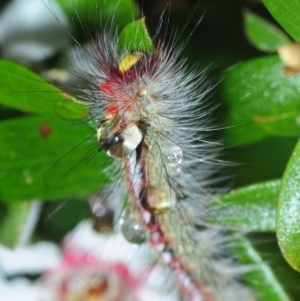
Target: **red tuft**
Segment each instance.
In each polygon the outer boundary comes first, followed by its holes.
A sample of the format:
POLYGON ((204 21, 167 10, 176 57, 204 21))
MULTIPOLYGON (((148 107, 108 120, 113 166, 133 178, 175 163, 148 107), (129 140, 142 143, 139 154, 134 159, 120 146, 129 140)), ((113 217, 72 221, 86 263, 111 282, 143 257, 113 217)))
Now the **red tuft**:
POLYGON ((118 108, 114 105, 110 105, 107 109, 107 113, 110 114, 117 114, 118 112, 118 108))
POLYGON ((106 82, 106 83, 100 85, 100 89, 104 92, 110 92, 112 89, 112 85, 110 83, 106 82))

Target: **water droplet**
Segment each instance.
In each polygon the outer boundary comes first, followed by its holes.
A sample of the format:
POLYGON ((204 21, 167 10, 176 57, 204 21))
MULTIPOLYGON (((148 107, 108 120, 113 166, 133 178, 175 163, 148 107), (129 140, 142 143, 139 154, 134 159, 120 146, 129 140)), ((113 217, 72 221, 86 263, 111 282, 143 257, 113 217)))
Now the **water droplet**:
POLYGON ((167 153, 167 160, 171 163, 176 164, 180 164, 182 160, 183 154, 182 149, 178 146, 174 146, 170 148, 167 153))
POLYGON ((141 224, 137 220, 137 219, 133 217, 126 213, 121 217, 120 223, 121 225, 121 231, 124 237, 128 242, 136 244, 141 244, 145 242, 146 236, 145 232, 141 224))

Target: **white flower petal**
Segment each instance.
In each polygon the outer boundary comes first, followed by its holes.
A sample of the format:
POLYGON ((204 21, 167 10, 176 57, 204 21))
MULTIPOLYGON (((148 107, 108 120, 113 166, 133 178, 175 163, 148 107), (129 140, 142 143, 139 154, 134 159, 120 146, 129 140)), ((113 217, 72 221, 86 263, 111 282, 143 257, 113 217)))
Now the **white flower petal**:
POLYGON ((2 12, 0 16, 0 42, 2 49, 2 54, 4 58, 15 60, 23 63, 28 64, 44 60, 69 44, 70 38, 67 32, 70 28, 68 20, 63 11, 55 1, 51 0, 44 1, 40 0, 15 0, 10 2, 2 12))
POLYGON ((0 263, 1 271, 6 275, 10 275, 26 273, 31 274, 45 272, 43 271, 56 267, 60 260, 60 250, 55 244, 46 242, 41 242, 36 244, 25 247, 15 248, 17 249, 12 250, 0 245, 0 263))

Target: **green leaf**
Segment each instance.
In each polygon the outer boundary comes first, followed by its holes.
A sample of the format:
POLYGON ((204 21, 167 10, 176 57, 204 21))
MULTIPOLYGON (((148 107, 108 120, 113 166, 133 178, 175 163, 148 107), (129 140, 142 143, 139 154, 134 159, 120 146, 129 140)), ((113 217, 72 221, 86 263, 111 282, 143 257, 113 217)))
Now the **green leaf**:
POLYGON ((252 245, 249 240, 241 235, 235 234, 234 237, 234 243, 231 244, 231 250, 234 254, 238 261, 244 265, 248 265, 250 270, 243 275, 243 278, 256 294, 258 300, 264 301, 268 300, 277 301, 287 301, 291 299, 285 291, 272 270, 269 265, 265 262, 261 256, 252 245))
POLYGON ((244 14, 244 27, 245 33, 248 39, 252 45, 262 51, 269 52, 276 52, 279 47, 291 43, 291 41, 285 33, 277 27, 271 23, 259 16, 247 10, 244 14))
POLYGON ((103 173, 103 169, 107 167, 110 161, 105 153, 98 153, 99 146, 96 137, 96 131, 88 123, 80 121, 68 121, 57 118, 32 116, 0 122, 0 200, 10 203, 17 201, 37 199, 44 200, 85 194, 97 191, 107 182, 107 177, 103 173))
POLYGON ((263 3, 272 15, 278 22, 293 38, 296 42, 300 43, 300 30, 299 26, 300 22, 300 4, 299 0, 262 0, 263 3))
POLYGON ((267 136, 298 136, 300 133, 300 104, 299 100, 300 84, 300 74, 290 75, 283 74, 283 65, 278 56, 268 56, 243 63, 229 69, 224 74, 224 78, 220 85, 220 93, 222 100, 228 106, 228 110, 225 123, 226 125, 225 133, 226 141, 233 144, 244 144, 259 140, 267 136))
POLYGON ((154 47, 152 41, 152 40, 148 32, 145 22, 145 18, 143 18, 139 20, 131 23, 124 27, 119 36, 119 46, 120 50, 132 52, 136 52, 141 51, 147 53, 148 53, 152 52, 154 47))
POLYGON ((32 113, 41 114, 47 116, 53 116, 68 119, 79 119, 87 116, 89 110, 86 104, 85 106, 75 98, 71 96, 52 85, 48 83, 36 74, 24 67, 15 63, 3 60, 0 60, 0 103, 7 106, 27 112, 32 113))
POLYGON ((275 232, 275 216, 277 196, 280 188, 280 180, 275 180, 262 183, 251 185, 240 189, 234 190, 214 201, 210 205, 209 216, 205 219, 211 222, 215 221, 219 224, 225 225, 229 227, 233 227, 250 231, 271 231, 275 232))
POLYGON ((88 23, 89 23, 95 26, 95 24, 101 24, 104 26, 110 23, 113 17, 114 22, 120 26, 124 26, 139 16, 139 10, 137 4, 132 0, 83 0, 57 0, 60 5, 69 18, 69 19, 78 24, 77 25, 82 28, 84 25, 85 29, 88 23))
POLYGON ((277 205, 277 216, 276 221, 278 242, 283 255, 288 262, 295 270, 300 271, 300 142, 299 140, 290 159, 284 174, 281 187, 277 205))
POLYGON ((0 243, 7 246, 11 248, 15 247, 19 239, 21 233, 25 224, 30 207, 30 202, 23 202, 21 203, 11 204, 7 205, 1 204, 0 209, 0 243))

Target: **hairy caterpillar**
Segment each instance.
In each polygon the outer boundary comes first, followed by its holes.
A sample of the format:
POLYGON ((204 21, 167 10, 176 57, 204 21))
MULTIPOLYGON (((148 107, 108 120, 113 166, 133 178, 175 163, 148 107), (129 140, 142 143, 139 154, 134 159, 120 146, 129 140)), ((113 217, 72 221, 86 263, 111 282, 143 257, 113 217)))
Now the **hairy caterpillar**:
POLYGON ((88 100, 92 100, 91 113, 99 123, 97 137, 101 148, 110 156, 121 159, 120 170, 127 183, 126 202, 136 210, 137 218, 145 232, 149 243, 157 252, 162 262, 170 268, 176 277, 180 294, 185 300, 213 300, 217 298, 231 299, 235 296, 236 300, 252 298, 245 288, 232 280, 232 275, 218 275, 217 269, 225 271, 224 262, 217 254, 222 245, 215 246, 217 250, 203 250, 208 231, 213 238, 218 235, 219 230, 208 226, 199 219, 205 209, 205 203, 212 197, 204 184, 214 172, 214 147, 205 141, 209 126, 206 119, 208 112, 203 108, 202 97, 208 92, 201 89, 203 74, 194 70, 187 70, 184 66, 184 62, 179 60, 180 50, 170 41, 166 46, 164 41, 158 40, 155 49, 147 52, 144 47, 135 45, 136 50, 126 49, 119 51, 117 35, 110 31, 109 35, 105 34, 99 35, 89 48, 84 49, 81 75, 89 79, 92 88, 84 90, 88 100), (193 262, 202 257, 203 261, 193 269, 193 262), (197 233, 193 225, 206 228, 197 233), (227 287, 228 297, 223 291, 222 286, 227 287), (217 284, 212 278, 220 279, 221 285, 217 284), (218 258, 217 263, 213 263, 212 257, 218 258))
MULTIPOLYGON (((109 28, 109 33, 99 36, 94 45, 81 48, 77 57, 79 68, 76 72, 76 76, 88 78, 93 88, 80 89, 80 94, 92 101, 91 115, 98 125, 97 136, 102 149, 112 156, 122 160, 120 171, 122 177, 127 178, 124 191, 125 206, 134 207, 140 210, 133 214, 138 224, 142 226, 164 263, 174 269, 177 276, 177 283, 182 296, 188 300, 208 300, 216 298, 244 300, 252 297, 248 290, 232 279, 243 271, 240 267, 235 269, 233 262, 226 256, 221 256, 226 241, 221 230, 202 221, 201 216, 209 215, 205 203, 211 199, 213 192, 209 191, 210 176, 214 169, 211 164, 215 164, 214 145, 206 142, 206 134, 209 130, 208 120, 209 107, 205 108, 205 103, 201 97, 205 92, 200 90, 196 83, 200 84, 202 75, 195 69, 191 71, 183 67, 184 62, 180 60, 181 54, 174 42, 157 41, 154 50, 149 52, 139 49, 118 51, 117 33, 109 28)), ((47 131, 43 131, 43 135, 47 136, 47 131)), ((105 203, 110 201, 111 197, 106 199, 105 203)), ((128 222, 125 215, 124 222, 128 222)))

